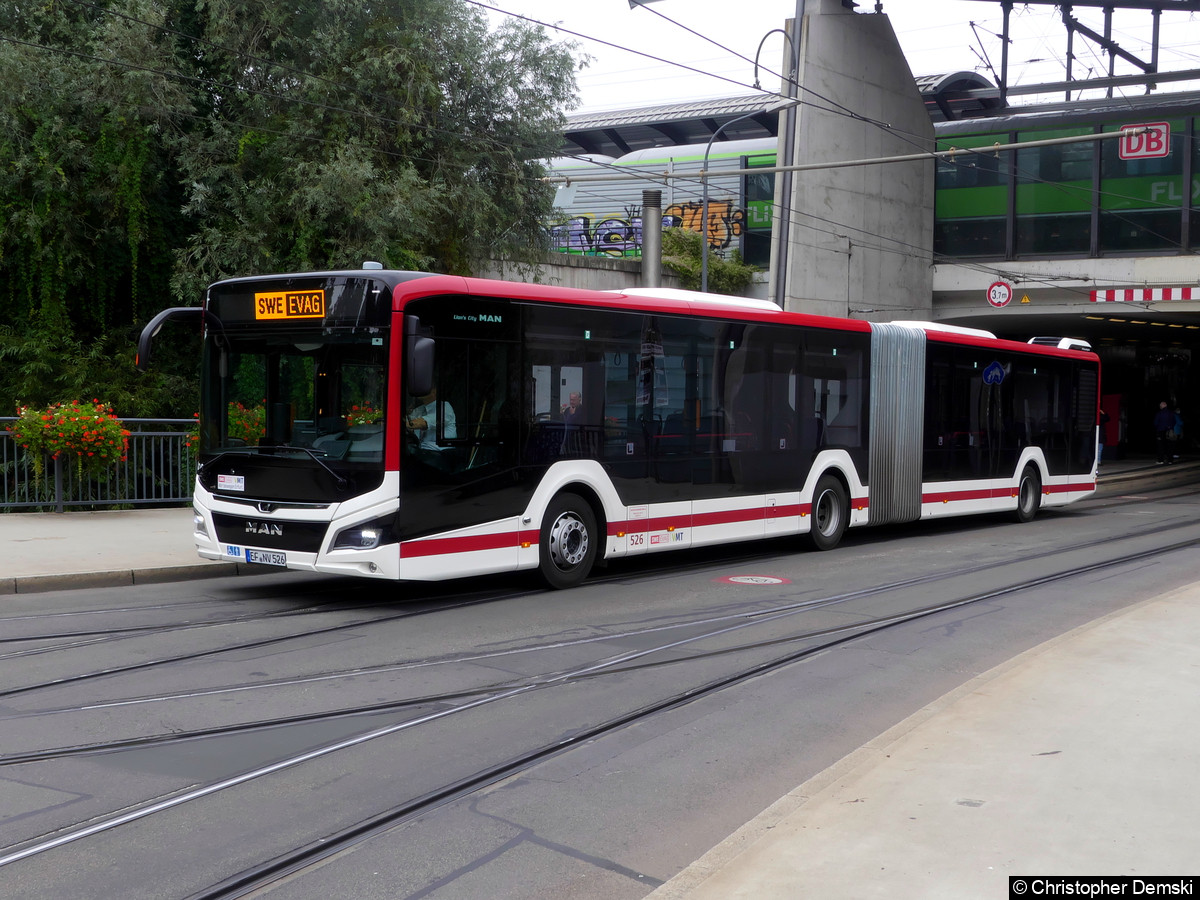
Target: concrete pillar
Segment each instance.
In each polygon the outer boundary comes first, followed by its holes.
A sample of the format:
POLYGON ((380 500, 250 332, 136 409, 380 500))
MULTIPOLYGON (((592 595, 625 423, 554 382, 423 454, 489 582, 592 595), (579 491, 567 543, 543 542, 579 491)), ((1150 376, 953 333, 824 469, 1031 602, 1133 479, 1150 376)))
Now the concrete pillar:
MULTIPOLYGON (((781 250, 787 259, 782 272, 772 272, 773 279, 782 279, 785 308, 797 311, 883 320, 932 317, 932 267, 934 164, 932 160, 836 169, 819 169, 795 173, 790 198, 790 238, 781 250)), ((809 0, 800 34, 800 81, 807 104, 797 110, 795 140, 797 165, 902 155, 935 148, 933 127, 887 15, 851 12, 838 0, 809 0)))

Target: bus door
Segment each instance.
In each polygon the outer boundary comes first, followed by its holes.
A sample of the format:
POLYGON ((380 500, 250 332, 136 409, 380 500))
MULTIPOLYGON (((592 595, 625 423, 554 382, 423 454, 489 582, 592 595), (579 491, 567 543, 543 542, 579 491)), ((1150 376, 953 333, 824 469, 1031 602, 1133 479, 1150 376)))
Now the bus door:
MULTIPOLYGON (((459 545, 479 554, 479 565, 517 567, 517 547, 492 547, 499 542, 487 537, 514 522, 527 501, 528 488, 517 477, 520 419, 518 313, 502 301, 439 297, 413 302, 406 312, 434 342, 431 384, 415 386, 407 379, 403 387, 401 462, 401 539, 474 529, 479 536, 462 535, 459 545), (498 559, 507 553, 512 561, 498 559)), ((465 565, 473 564, 466 549, 460 553, 465 565)))

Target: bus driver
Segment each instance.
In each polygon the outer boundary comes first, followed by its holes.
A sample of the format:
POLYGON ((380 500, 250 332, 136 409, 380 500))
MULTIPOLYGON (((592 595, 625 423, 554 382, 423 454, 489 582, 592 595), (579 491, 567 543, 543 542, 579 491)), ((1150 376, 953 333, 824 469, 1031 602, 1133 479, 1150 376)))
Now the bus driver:
POLYGON ((436 397, 437 390, 435 385, 428 394, 417 398, 418 404, 411 411, 405 422, 408 429, 418 441, 420 449, 437 452, 445 449, 437 443, 439 410, 442 417, 442 438, 447 439, 457 438, 455 413, 451 405, 445 401, 437 402, 436 397))

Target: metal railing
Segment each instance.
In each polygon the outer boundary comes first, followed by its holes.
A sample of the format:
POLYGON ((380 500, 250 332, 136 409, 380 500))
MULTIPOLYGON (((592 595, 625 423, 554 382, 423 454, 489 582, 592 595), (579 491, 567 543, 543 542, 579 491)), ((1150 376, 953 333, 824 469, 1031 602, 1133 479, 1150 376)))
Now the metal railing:
POLYGON ((168 506, 190 503, 196 472, 196 455, 188 440, 195 426, 195 419, 121 419, 122 424, 130 433, 126 460, 112 467, 105 477, 80 477, 70 458, 46 459, 40 477, 29 453, 17 444, 9 429, 16 418, 0 416, 0 512, 25 511, 47 511, 62 512, 69 508, 112 508, 153 505, 168 506))

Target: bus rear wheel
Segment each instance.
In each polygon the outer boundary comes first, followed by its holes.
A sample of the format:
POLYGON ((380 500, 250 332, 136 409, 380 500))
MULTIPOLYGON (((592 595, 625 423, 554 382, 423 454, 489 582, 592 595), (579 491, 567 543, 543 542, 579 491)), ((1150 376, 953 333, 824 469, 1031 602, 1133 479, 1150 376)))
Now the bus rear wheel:
POLYGON ((1036 515, 1040 507, 1041 485, 1040 478, 1033 466, 1027 466, 1022 472, 1019 480, 1017 496, 1018 501, 1015 516, 1016 521, 1022 523, 1031 521, 1036 515))
POLYGON ((552 589, 563 589, 576 586, 584 581, 592 569, 598 550, 597 530, 595 516, 590 506, 583 498, 571 493, 564 493, 555 497, 547 509, 542 522, 540 537, 539 573, 544 583, 552 589))
POLYGON ((811 527, 808 535, 809 541, 814 548, 820 550, 830 550, 838 545, 848 525, 849 517, 849 505, 847 490, 839 479, 831 475, 825 475, 818 482, 814 492, 811 510, 811 527))

